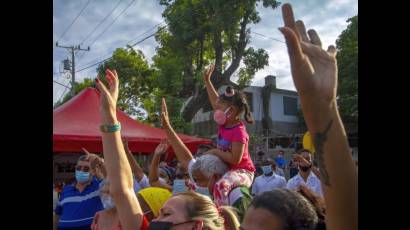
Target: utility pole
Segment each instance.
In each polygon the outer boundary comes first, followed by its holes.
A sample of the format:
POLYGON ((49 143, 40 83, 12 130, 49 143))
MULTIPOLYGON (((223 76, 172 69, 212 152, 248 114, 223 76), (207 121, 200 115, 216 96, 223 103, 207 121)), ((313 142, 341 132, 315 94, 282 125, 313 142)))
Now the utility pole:
POLYGON ((70 92, 72 96, 74 96, 74 92, 75 76, 75 51, 79 50, 86 51, 90 51, 90 47, 87 48, 89 49, 83 49, 79 46, 81 45, 75 46, 60 46, 57 41, 56 46, 56 47, 63 48, 64 48, 68 49, 71 54, 71 74, 72 79, 71 82, 71 92, 70 92))

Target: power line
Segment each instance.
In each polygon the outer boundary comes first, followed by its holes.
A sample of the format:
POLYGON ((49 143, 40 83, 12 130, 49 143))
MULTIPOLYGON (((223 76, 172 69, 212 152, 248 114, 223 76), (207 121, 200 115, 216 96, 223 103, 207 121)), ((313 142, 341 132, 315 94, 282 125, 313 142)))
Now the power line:
POLYGON ((155 25, 149 29, 145 32, 139 35, 133 39, 128 42, 127 43, 127 44, 132 42, 133 41, 138 39, 136 38, 138 38, 152 30, 164 23, 163 21, 155 25))
POLYGON ((109 16, 111 16, 113 12, 117 9, 120 4, 122 0, 119 0, 115 7, 111 10, 111 12, 104 17, 96 27, 94 27, 94 29, 88 34, 87 35, 80 43, 80 45, 84 43, 97 29, 100 25, 101 25, 107 20, 109 16))
POLYGON ((252 33, 260 36, 265 37, 269 39, 283 43, 285 43, 285 42, 275 38, 270 37, 260 33, 254 32, 250 32, 252 33))
POLYGON ((72 22, 60 36, 57 40, 57 42, 60 40, 71 27, 76 21, 78 18, 89 4, 91 1, 92 0, 88 0, 86 4, 84 6, 79 13, 72 22))
POLYGON ((106 32, 116 21, 132 4, 133 2, 134 4, 135 0, 132 0, 120 14, 116 16, 112 22, 97 36, 89 46, 91 46, 106 32))
MULTIPOLYGON (((79 72, 90 68, 106 61, 112 58, 112 56, 109 57, 104 59, 100 61, 89 66, 87 66, 81 69, 76 71, 77 72, 79 72)), ((152 34, 151 34, 148 36, 139 41, 132 45, 129 45, 132 47, 137 45, 141 43, 149 38, 154 36, 156 32, 152 34)))
POLYGON ((70 87, 63 84, 54 80, 53 81, 53 82, 62 86, 66 88, 70 88, 70 87))

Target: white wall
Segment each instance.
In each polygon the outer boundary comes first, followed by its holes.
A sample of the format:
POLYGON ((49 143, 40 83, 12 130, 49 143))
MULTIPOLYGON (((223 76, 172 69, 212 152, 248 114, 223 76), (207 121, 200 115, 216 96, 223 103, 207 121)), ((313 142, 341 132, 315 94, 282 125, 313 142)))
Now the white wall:
POLYGON ((298 106, 300 104, 298 97, 290 94, 286 94, 274 92, 272 94, 271 92, 270 105, 270 115, 273 121, 284 122, 298 122, 297 116, 292 116, 286 115, 284 114, 283 97, 284 96, 296 98, 298 101, 298 106))
MULTIPOLYGON (((296 98, 298 101, 298 107, 300 107, 300 102, 297 95, 290 94, 278 92, 271 93, 270 106, 270 115, 273 121, 284 122, 298 122, 297 116, 284 115, 283 96, 286 96, 296 98)), ((245 92, 250 92, 254 95, 252 96, 253 100, 253 116, 256 121, 261 121, 263 116, 263 106, 261 93, 261 87, 250 86, 244 89, 245 92)), ((212 120, 212 112, 203 113, 201 108, 194 117, 193 120, 194 123, 207 121, 212 120)), ((218 93, 223 93, 226 87, 222 86, 218 91, 218 93)))

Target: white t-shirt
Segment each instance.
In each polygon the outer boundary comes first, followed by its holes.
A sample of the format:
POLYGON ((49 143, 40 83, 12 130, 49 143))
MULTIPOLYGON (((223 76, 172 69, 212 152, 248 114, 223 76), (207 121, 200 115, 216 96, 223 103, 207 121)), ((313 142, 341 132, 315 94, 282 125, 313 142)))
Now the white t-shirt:
POLYGON ((138 182, 134 176, 134 190, 136 193, 140 191, 141 189, 145 188, 150 187, 149 180, 145 174, 144 174, 141 180, 138 182))
POLYGON ((275 173, 280 176, 285 177, 285 173, 284 173, 283 169, 282 169, 278 167, 276 167, 276 169, 275 173))
POLYGON ((252 186, 252 194, 258 195, 262 193, 267 191, 271 191, 277 188, 286 188, 287 183, 285 178, 274 173, 270 176, 267 176, 263 175, 256 177, 254 182, 252 186))
POLYGON ((288 181, 287 186, 288 189, 297 190, 298 190, 299 185, 301 185, 302 184, 306 186, 318 195, 322 197, 323 197, 323 191, 322 193, 321 183, 318 177, 312 172, 311 171, 305 183, 304 179, 300 176, 300 173, 299 173, 288 181))

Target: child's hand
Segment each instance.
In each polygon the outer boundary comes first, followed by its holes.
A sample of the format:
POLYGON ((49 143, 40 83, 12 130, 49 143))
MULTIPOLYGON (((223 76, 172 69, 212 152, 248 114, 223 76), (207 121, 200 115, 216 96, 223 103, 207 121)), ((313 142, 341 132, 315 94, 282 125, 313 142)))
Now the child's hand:
POLYGON ((203 78, 205 82, 209 82, 213 71, 214 71, 215 67, 215 66, 213 63, 208 70, 207 70, 203 76, 203 78))

